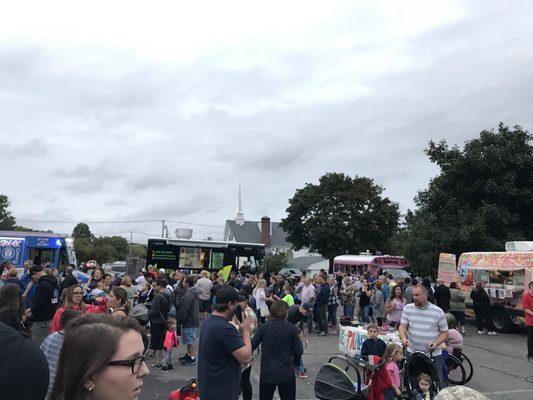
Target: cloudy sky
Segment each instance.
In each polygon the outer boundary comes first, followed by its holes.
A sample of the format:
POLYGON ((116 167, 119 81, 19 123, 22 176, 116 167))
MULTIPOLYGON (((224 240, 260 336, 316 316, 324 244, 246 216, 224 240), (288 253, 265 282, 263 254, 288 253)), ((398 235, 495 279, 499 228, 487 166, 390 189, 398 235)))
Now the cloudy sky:
MULTIPOLYGON (((70 233, 75 221, 120 221, 164 219, 212 226, 193 225, 196 237, 221 237, 224 220, 235 215, 239 180, 242 184, 245 218, 255 220, 266 214, 277 221, 284 216, 290 197, 307 182, 316 182, 323 173, 335 171, 372 177, 403 210, 413 207, 413 197, 438 172, 422 152, 428 141, 444 139, 456 145, 501 122, 533 129, 533 3, 526 1, 334 1, 247 1, 137 2, 133 1, 49 2, 9 2, 0 15, 0 135, 2 139, 2 193, 10 196, 12 211, 21 225, 70 233)), ((134 230, 134 241, 144 242, 147 234, 160 233, 160 223, 90 224, 96 234, 125 234, 134 230)), ((168 228, 190 227, 172 222, 168 228)))

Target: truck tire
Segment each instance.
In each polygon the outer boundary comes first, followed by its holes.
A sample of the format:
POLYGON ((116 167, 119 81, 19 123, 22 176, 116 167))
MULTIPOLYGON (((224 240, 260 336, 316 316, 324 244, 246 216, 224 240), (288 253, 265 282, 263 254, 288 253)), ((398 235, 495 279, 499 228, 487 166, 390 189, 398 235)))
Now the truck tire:
POLYGON ((505 310, 500 308, 493 308, 491 317, 492 321, 494 327, 497 332, 510 332, 512 325, 511 320, 509 316, 505 310))

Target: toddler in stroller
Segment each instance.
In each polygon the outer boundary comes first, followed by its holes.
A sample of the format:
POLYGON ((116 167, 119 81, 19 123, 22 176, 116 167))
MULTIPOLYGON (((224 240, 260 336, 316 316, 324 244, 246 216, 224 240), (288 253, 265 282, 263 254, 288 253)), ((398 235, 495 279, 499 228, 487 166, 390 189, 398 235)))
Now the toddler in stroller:
POLYGON ((432 359, 426 354, 419 351, 415 351, 407 356, 404 369, 404 386, 410 400, 432 400, 438 391, 438 387, 436 381, 438 378, 438 374, 436 370, 432 359))

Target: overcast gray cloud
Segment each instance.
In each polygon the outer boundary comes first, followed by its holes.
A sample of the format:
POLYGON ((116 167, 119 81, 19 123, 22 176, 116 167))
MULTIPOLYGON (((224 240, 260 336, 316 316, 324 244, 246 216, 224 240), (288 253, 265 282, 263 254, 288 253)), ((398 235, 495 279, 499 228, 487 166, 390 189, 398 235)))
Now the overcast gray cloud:
MULTIPOLYGON (((372 177, 403 210, 413 206, 413 197, 438 172, 422 152, 428 141, 444 139, 460 145, 483 129, 496 127, 499 121, 532 129, 533 89, 533 4, 516 1, 439 2, 409 1, 317 2, 216 2, 185 5, 167 1, 148 6, 119 1, 112 3, 97 1, 82 5, 67 1, 52 5, 35 2, 33 15, 27 15, 26 8, 14 4, 0 16, 0 129, 3 152, 0 164, 6 172, 2 192, 9 196, 18 223, 35 228, 69 232, 74 225, 65 221, 169 220, 214 226, 195 226, 195 237, 221 236, 224 220, 234 215, 238 182, 242 182, 245 217, 255 220, 266 214, 277 220, 283 217, 290 197, 307 182, 316 182, 323 173, 336 171, 372 177)), ((144 241, 148 234, 160 233, 161 223, 91 224, 96 234, 134 234, 135 240, 144 241)), ((181 224, 171 222, 171 231, 181 224)))

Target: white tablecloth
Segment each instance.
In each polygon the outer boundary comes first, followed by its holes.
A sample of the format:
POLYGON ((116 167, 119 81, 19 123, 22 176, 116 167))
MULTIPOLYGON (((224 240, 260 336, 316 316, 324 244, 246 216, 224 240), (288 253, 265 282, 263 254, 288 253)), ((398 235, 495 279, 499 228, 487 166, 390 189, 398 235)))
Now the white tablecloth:
MULTIPOLYGON (((357 327, 341 326, 339 334, 339 351, 351 357, 359 356, 360 354, 362 343, 369 337, 366 329, 362 327, 357 327)), ((392 332, 381 332, 377 335, 380 339, 384 340, 387 345, 392 342, 401 345, 401 341, 397 330, 392 332)))

